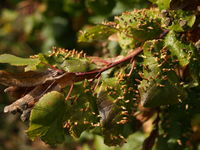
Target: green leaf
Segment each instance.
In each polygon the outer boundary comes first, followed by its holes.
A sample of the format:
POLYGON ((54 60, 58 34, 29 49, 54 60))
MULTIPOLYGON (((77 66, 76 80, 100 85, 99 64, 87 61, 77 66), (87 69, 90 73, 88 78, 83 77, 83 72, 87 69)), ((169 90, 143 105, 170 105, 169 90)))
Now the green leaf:
POLYGON ((193 26, 196 20, 196 16, 194 15, 190 15, 192 16, 188 16, 187 19, 188 22, 187 23, 188 26, 191 27, 193 26))
MULTIPOLYGON (((181 87, 177 87, 173 86, 166 82, 167 83, 163 83, 164 87, 161 87, 157 86, 157 83, 147 83, 149 84, 146 90, 141 92, 141 97, 142 105, 145 107, 155 107, 163 105, 174 104, 179 102, 179 98, 181 102, 181 100, 185 99, 185 94, 181 87)), ((144 84, 143 82, 142 84, 144 84)))
POLYGON ((84 72, 88 71, 93 70, 96 68, 96 65, 90 62, 86 59, 73 59, 69 60, 65 60, 60 66, 64 70, 68 72, 84 72))
POLYGON ((178 60, 180 65, 184 67, 185 66, 189 64, 191 58, 193 53, 193 49, 194 49, 192 45, 190 44, 188 44, 184 43, 177 38, 175 33, 174 31, 170 31, 167 35, 165 39, 165 44, 169 49, 172 55, 176 57, 178 60))
POLYGON ((117 147, 116 150, 140 150, 142 149, 142 145, 145 139, 145 134, 140 131, 139 131, 132 133, 128 138, 126 143, 123 144, 123 146, 117 147))
POLYGON ((126 54, 128 49, 129 50, 132 49, 138 45, 139 43, 143 43, 144 41, 153 39, 158 38, 163 31, 160 28, 161 20, 163 20, 159 17, 160 11, 157 9, 143 9, 139 10, 136 10, 129 12, 124 13, 120 16, 115 17, 115 22, 117 23, 119 43, 122 49, 123 49, 122 54, 126 54))
POLYGON ((33 109, 30 116, 30 125, 27 131, 29 138, 33 140, 34 139, 39 136, 43 141, 51 145, 56 145, 54 144, 60 143, 64 141, 64 140, 63 117, 65 112, 65 108, 64 97, 61 93, 54 91, 44 95, 36 104, 33 109))
POLYGON ((105 127, 109 127, 112 123, 113 120, 119 112, 119 108, 113 103, 114 99, 110 96, 109 96, 107 92, 103 91, 100 91, 98 94, 97 104, 98 106, 99 113, 101 117, 101 121, 103 126, 105 127))
MULTIPOLYGON (((88 86, 89 83, 85 82, 86 83, 80 82, 76 83, 75 82, 73 90, 71 94, 70 101, 68 101, 66 108, 66 112, 64 117, 66 122, 71 125, 70 126, 69 131, 71 136, 78 138, 82 133, 84 131, 94 128, 93 124, 97 124, 99 121, 98 112, 96 104, 96 100, 92 92, 88 86), (76 110, 76 114, 75 112, 76 110)), ((68 93, 69 87, 68 86, 65 90, 67 94, 68 93)))
POLYGON ((170 5, 171 0, 148 0, 155 4, 157 4, 160 9, 167 9, 171 6, 170 5))
POLYGON ((194 24, 196 20, 196 17, 194 13, 190 11, 176 10, 178 11, 171 10, 169 11, 164 12, 164 16, 163 21, 165 22, 163 22, 167 27, 170 31, 171 30, 178 32, 183 32, 191 28, 194 24))
POLYGON ((134 48, 137 41, 133 38, 131 37, 127 37, 127 35, 122 32, 123 33, 118 33, 119 43, 120 47, 123 49, 122 54, 123 55, 127 54, 129 50, 134 48))
POLYGON ((144 57, 144 63, 143 65, 145 66, 143 70, 144 78, 138 88, 140 93, 142 105, 146 107, 156 107, 161 105, 174 104, 184 99, 185 99, 186 95, 185 91, 183 89, 180 85, 179 80, 175 72, 170 70, 168 71, 163 71, 172 68, 170 67, 171 61, 165 59, 168 57, 166 52, 163 48, 163 41, 151 40, 153 41, 146 41, 143 47, 144 57), (166 62, 161 65, 160 66, 161 62, 166 62), (157 56, 154 55, 157 54, 157 56))
MULTIPOLYGON (((112 146, 114 145, 118 145, 126 140, 123 140, 128 137, 130 134, 134 132, 136 123, 137 122, 135 118, 131 115, 133 110, 132 107, 134 102, 130 100, 134 97, 134 93, 130 94, 130 98, 129 96, 129 92, 127 92, 129 88, 126 83, 125 81, 119 81, 119 79, 115 77, 111 78, 107 78, 103 80, 101 85, 98 90, 97 97, 97 104, 99 112, 99 114, 101 117, 101 122, 104 139, 105 144, 112 146), (122 114, 126 111, 126 115, 122 114), (121 100, 120 97, 124 97, 121 100), (129 115, 130 112, 130 117, 129 115)), ((132 82, 130 80, 126 82, 128 82, 133 86, 132 82)))
POLYGON ((40 60, 36 58, 37 59, 27 58, 22 58, 9 54, 3 54, 1 55, 0 56, 0 63, 9 63, 10 65, 17 66, 26 66, 25 68, 25 72, 26 71, 36 70, 37 65, 40 63, 40 60))
POLYGON ((108 127, 113 124, 113 121, 119 112, 120 110, 118 106, 114 103, 115 98, 110 94, 107 93, 109 93, 107 88, 110 87, 111 87, 115 88, 116 92, 116 97, 117 95, 120 87, 119 84, 119 80, 118 82, 117 78, 108 78, 103 80, 101 85, 98 91, 97 96, 97 104, 100 116, 101 116, 101 122, 103 127, 108 127))
POLYGON ((78 42, 90 42, 94 40, 104 40, 106 39, 111 35, 115 33, 118 30, 113 27, 106 25, 96 25, 96 26, 89 28, 87 28, 80 32, 78 38, 78 42))
POLYGON ((81 55, 85 55, 82 53, 80 53, 74 50, 66 50, 58 49, 56 53, 54 52, 53 52, 49 55, 45 54, 41 54, 37 55, 41 62, 45 64, 49 64, 58 68, 65 71, 70 72, 84 72, 93 70, 97 68, 97 65, 90 61, 91 60, 81 55))
POLYGON ((191 75, 192 79, 191 83, 188 85, 191 87, 199 86, 200 82, 200 68, 199 70, 200 66, 200 56, 198 52, 199 51, 195 51, 189 65, 191 75))

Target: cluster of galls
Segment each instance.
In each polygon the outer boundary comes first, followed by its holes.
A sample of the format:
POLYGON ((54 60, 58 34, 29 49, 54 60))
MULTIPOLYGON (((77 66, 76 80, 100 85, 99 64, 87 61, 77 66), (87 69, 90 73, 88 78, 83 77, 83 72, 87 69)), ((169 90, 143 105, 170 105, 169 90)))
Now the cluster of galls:
POLYGON ((158 43, 154 41, 150 44, 154 45, 154 48, 150 47, 144 50, 144 54, 146 54, 146 57, 144 57, 143 71, 140 75, 142 79, 142 80, 138 88, 140 92, 141 100, 143 106, 150 107, 157 107, 163 105, 167 105, 176 103, 181 101, 185 99, 187 95, 184 89, 180 83, 180 76, 176 71, 176 66, 178 67, 177 61, 172 61, 172 57, 166 47, 160 48, 158 47, 158 43))
POLYGON ((78 58, 85 58, 86 57, 86 53, 85 53, 82 51, 79 52, 74 49, 72 50, 65 49, 63 48, 59 48, 53 47, 52 51, 49 55, 49 57, 54 56, 62 55, 65 59, 69 57, 78 58))

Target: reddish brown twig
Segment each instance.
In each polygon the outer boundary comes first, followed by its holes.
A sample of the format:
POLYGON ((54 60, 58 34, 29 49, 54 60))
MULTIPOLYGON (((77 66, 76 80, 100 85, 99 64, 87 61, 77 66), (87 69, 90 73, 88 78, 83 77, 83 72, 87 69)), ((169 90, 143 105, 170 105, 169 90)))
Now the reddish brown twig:
MULTIPOLYGON (((122 59, 115 62, 111 63, 105 67, 101 69, 93 70, 95 71, 84 72, 68 73, 67 73, 62 77, 57 80, 57 82, 62 86, 60 87, 65 87, 62 85, 71 85, 70 89, 66 98, 66 100, 68 100, 73 89, 75 81, 76 82, 82 81, 86 79, 91 79, 95 80, 95 79, 100 77, 101 73, 107 70, 120 64, 130 60, 132 59, 139 54, 142 50, 142 49, 143 48, 140 47, 136 48, 133 52, 129 54, 130 55, 123 58, 122 59)), ((97 83, 98 85, 98 82, 97 83)))
POLYGON ((82 81, 84 79, 91 79, 96 78, 103 72, 107 70, 120 64, 130 60, 139 54, 142 50, 142 49, 143 48, 139 47, 135 49, 134 50, 131 54, 128 55, 130 56, 127 56, 117 61, 112 63, 105 67, 101 69, 96 70, 87 72, 79 72, 75 73, 76 77, 75 78, 75 82, 82 81))

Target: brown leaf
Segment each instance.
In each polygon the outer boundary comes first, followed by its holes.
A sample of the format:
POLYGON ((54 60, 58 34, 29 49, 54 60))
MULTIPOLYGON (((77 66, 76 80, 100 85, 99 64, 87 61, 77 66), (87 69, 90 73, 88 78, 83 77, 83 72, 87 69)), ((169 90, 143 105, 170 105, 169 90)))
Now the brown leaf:
POLYGON ((36 87, 24 96, 13 103, 12 104, 5 107, 4 110, 5 113, 9 112, 14 113, 19 111, 23 112, 25 110, 29 107, 32 107, 35 103, 36 102, 46 93, 52 91, 60 91, 61 89, 59 85, 56 83, 55 85, 52 81, 51 83, 49 83, 41 85, 36 86, 36 87))
POLYGON ((16 73, 12 73, 1 70, 0 71, 0 84, 7 86, 27 87, 32 87, 37 85, 44 84, 45 82, 54 80, 58 73, 57 72, 53 70, 49 70, 42 72, 35 72, 29 71, 31 72, 16 73))
POLYGON ((76 74, 74 73, 69 73, 67 72, 63 74, 63 75, 56 78, 55 78, 57 83, 59 84, 60 88, 64 88, 68 85, 70 85, 75 82, 76 76, 76 74))
POLYGON ((32 90, 34 88, 32 87, 22 87, 10 86, 3 91, 7 94, 8 94, 8 96, 16 100, 17 99, 21 98, 22 97, 32 90))

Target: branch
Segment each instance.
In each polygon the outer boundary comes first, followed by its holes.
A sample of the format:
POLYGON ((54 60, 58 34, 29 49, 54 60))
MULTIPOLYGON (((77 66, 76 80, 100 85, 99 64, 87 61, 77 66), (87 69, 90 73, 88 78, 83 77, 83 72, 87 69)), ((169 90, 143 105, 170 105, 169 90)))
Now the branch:
MULTIPOLYGON (((0 83, 4 83, 3 84, 8 86, 25 87, 30 87, 30 86, 34 89, 32 89, 24 96, 23 96, 10 105, 4 108, 4 112, 12 112, 14 113, 18 111, 23 112, 28 108, 30 108, 46 93, 53 90, 58 91, 60 91, 68 85, 71 85, 70 90, 66 98, 67 99, 69 98, 71 93, 73 89, 74 82, 77 82, 82 81, 86 79, 95 79, 101 75, 101 73, 107 70, 120 64, 128 61, 133 59, 136 55, 137 56, 142 50, 141 46, 132 51, 128 56, 114 62, 108 64, 107 66, 100 69, 95 70, 87 72, 65 72, 62 74, 56 70, 52 69, 45 72, 28 72, 17 74, 10 73, 3 71, 0 72, 0 77, 2 77, 0 81, 0 83)), ((22 114, 23 121, 24 119, 25 121, 26 116, 22 114)))
POLYGON ((142 49, 143 48, 139 47, 135 49, 134 49, 132 53, 129 54, 129 56, 127 56, 115 62, 111 63, 107 66, 101 69, 96 70, 87 72, 79 72, 75 73, 75 82, 81 81, 85 79, 92 79, 98 77, 98 75, 99 75, 105 71, 122 63, 126 62, 130 60, 139 54, 142 50, 142 49))

